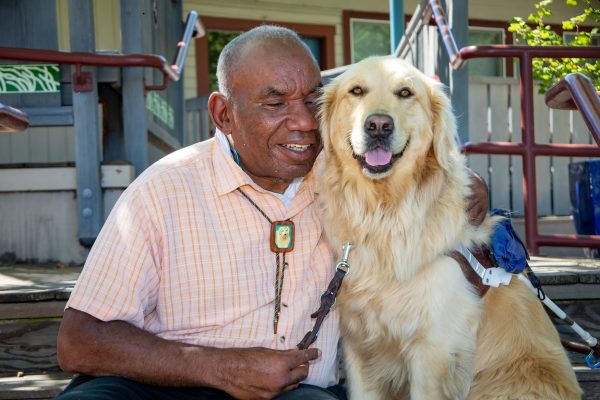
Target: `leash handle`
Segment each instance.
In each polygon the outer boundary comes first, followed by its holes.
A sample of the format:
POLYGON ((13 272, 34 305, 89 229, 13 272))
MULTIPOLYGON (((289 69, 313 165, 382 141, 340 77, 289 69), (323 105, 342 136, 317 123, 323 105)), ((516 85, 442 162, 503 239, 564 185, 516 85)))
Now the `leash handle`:
POLYGON ((321 296, 319 309, 312 314, 311 313, 311 318, 316 318, 316 320, 312 330, 308 331, 297 346, 298 349, 302 350, 307 348, 316 341, 322 323, 335 303, 338 291, 346 274, 350 271, 350 267, 348 263, 348 258, 352 245, 348 242, 342 246, 343 254, 342 259, 336 264, 336 271, 326 290, 321 296))

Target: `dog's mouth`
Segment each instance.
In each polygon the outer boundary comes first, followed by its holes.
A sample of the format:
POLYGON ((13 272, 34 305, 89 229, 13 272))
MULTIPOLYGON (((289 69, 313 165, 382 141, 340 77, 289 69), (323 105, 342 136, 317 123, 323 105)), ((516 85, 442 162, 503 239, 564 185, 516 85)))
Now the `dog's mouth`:
POLYGON ((393 154, 389 148, 377 146, 367 151, 361 155, 353 152, 353 157, 360 163, 361 167, 371 174, 376 175, 388 172, 392 167, 395 161, 401 157, 408 145, 408 141, 399 153, 393 154))

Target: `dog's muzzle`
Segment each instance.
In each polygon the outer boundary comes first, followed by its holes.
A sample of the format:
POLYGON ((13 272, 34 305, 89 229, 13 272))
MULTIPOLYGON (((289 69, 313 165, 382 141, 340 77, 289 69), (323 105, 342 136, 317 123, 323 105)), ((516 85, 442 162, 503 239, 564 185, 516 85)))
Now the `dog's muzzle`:
POLYGON ((392 134, 394 130, 394 124, 393 120, 389 115, 383 114, 372 114, 365 120, 364 127, 364 131, 370 138, 379 140, 388 138, 392 134))
POLYGON ((403 151, 398 154, 392 154, 391 147, 392 135, 395 129, 393 118, 386 114, 377 113, 369 115, 365 120, 364 125, 364 132, 366 136, 366 146, 367 150, 362 154, 353 153, 353 157, 358 160, 362 167, 369 173, 375 175, 386 173, 390 170, 394 161, 402 155, 403 151))

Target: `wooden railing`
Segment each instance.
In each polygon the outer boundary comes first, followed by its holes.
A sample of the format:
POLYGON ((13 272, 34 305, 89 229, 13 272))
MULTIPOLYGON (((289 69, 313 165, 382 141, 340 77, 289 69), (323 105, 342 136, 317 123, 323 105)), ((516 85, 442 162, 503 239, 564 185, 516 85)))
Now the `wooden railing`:
POLYGON ((195 33, 199 36, 203 36, 205 31, 195 11, 191 11, 188 15, 182 37, 178 44, 177 51, 173 63, 169 63, 163 56, 144 54, 103 54, 79 52, 67 52, 51 50, 4 47, 0 47, 0 59, 9 60, 43 62, 74 65, 76 69, 73 75, 73 82, 75 91, 86 91, 90 84, 81 68, 83 66, 126 67, 146 67, 158 69, 163 73, 163 83, 158 85, 146 85, 144 90, 162 90, 166 89, 170 80, 177 81, 181 78, 184 64, 190 42, 195 33))
POLYGON ((0 102, 0 132, 20 132, 25 130, 29 126, 29 122, 27 114, 22 111, 5 105, 0 102))

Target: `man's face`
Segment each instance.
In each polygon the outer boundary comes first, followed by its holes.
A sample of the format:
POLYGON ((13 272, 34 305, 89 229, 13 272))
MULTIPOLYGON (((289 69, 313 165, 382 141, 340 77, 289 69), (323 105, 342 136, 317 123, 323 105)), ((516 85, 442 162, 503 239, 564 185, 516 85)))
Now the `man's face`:
MULTIPOLYGON (((320 84, 320 71, 304 49, 295 44, 272 43, 260 46, 251 44, 246 47, 230 79, 230 95, 228 111, 229 122, 227 129, 232 136, 235 147, 239 153, 243 168, 264 188, 263 180, 274 184, 281 183, 284 190, 291 179, 303 176, 309 172, 321 148, 321 144, 316 115, 316 101, 320 84)), ((282 188, 272 187, 276 191, 282 188)))

